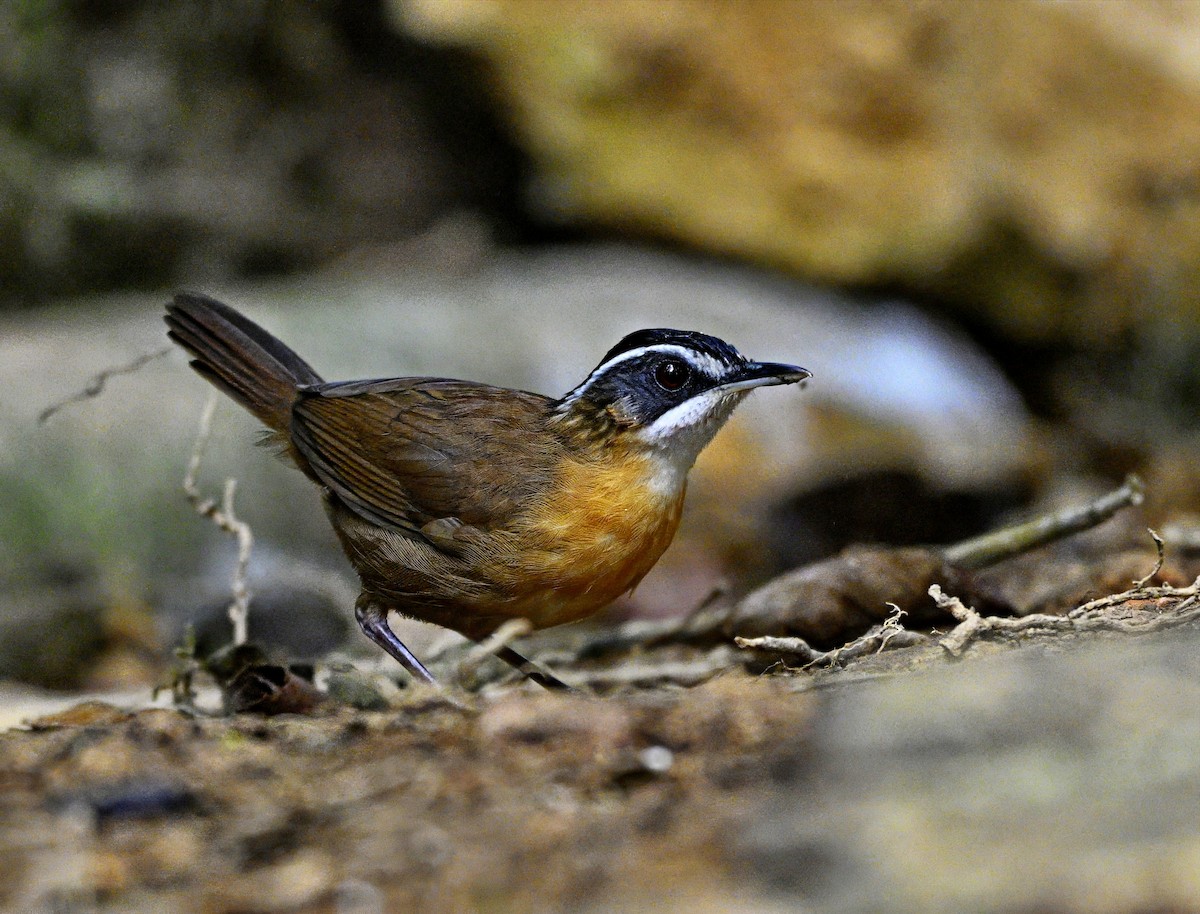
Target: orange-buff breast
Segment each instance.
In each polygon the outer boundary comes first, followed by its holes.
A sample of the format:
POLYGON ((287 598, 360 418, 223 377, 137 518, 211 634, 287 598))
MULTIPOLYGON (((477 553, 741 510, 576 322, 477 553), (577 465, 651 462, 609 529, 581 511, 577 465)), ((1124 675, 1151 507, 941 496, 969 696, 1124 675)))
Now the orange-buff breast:
POLYGON ((538 628, 583 619, 634 587, 653 566, 672 541, 682 513, 686 482, 664 473, 653 458, 638 455, 599 463, 570 462, 565 466, 554 496, 525 518, 522 528, 530 548, 523 550, 522 593, 511 613, 530 619, 538 628))

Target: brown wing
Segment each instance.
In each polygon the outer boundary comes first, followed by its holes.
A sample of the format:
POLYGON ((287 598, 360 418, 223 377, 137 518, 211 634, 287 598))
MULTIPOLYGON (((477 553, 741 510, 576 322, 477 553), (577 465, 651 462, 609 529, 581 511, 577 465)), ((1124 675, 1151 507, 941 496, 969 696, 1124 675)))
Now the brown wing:
MULTIPOLYGON (((549 400, 538 395, 455 380, 409 378, 324 385, 303 390, 293 412, 292 439, 319 479, 353 511, 372 523, 397 528, 426 539, 420 528, 434 522, 452 520, 484 530, 502 526, 549 480, 555 457, 544 432, 549 400)), ((434 524, 433 532, 446 525, 434 524)))

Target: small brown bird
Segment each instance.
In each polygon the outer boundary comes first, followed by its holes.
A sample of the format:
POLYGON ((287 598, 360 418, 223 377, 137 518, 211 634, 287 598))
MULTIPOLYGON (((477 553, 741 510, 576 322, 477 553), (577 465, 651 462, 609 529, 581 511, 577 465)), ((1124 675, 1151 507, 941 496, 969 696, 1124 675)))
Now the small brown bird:
MULTIPOLYGON (((167 307, 168 336, 193 355, 192 368, 259 418, 269 429, 267 439, 323 490, 328 516, 363 584, 355 615, 364 633, 417 677, 433 683, 433 677, 387 625, 388 611, 441 625, 480 641, 509 619, 526 618, 538 629, 584 618, 636 586, 670 544, 680 520, 688 470, 739 402, 754 387, 795 383, 810 376, 797 366, 749 361, 725 341, 699 333, 666 329, 639 330, 619 341, 582 383, 559 399, 472 382, 437 378, 400 378, 327 383, 289 347, 233 309, 201 294, 181 293, 167 307)), ((509 647, 498 655, 544 685, 562 684, 509 647)))

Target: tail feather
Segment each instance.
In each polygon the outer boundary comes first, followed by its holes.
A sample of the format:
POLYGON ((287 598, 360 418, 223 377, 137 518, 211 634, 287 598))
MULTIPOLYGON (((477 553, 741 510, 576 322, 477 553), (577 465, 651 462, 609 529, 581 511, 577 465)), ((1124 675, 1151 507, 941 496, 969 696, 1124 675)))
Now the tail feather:
POLYGON ((300 386, 321 383, 321 378, 301 357, 279 340, 231 308, 205 296, 193 293, 179 293, 167 307, 165 320, 169 328, 168 336, 195 357, 191 365, 200 374, 251 412, 276 433, 286 437, 291 421, 291 411, 300 386))

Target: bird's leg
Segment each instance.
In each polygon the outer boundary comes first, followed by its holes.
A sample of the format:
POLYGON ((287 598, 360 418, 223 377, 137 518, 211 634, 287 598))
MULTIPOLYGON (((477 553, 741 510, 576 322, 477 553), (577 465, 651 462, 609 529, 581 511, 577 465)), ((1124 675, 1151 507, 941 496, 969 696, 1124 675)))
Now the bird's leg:
POLYGON ((357 622, 364 633, 379 646, 402 665, 415 679, 436 685, 437 681, 427 669, 407 647, 401 642, 390 628, 387 621, 387 610, 361 596, 355 605, 355 614, 357 622))
POLYGON ((572 687, 562 681, 544 667, 530 660, 509 646, 505 645, 496 651, 495 656, 511 665, 527 678, 549 690, 558 690, 573 691, 572 687))
MULTIPOLYGON (((437 680, 409 649, 397 637, 387 623, 387 610, 372 601, 360 597, 355 608, 356 619, 363 632, 380 647, 397 661, 416 679, 432 684, 437 685, 437 680)), ((502 646, 496 653, 497 657, 511 665, 530 680, 550 690, 571 690, 570 686, 563 682, 542 666, 528 659, 509 646, 502 646)))

